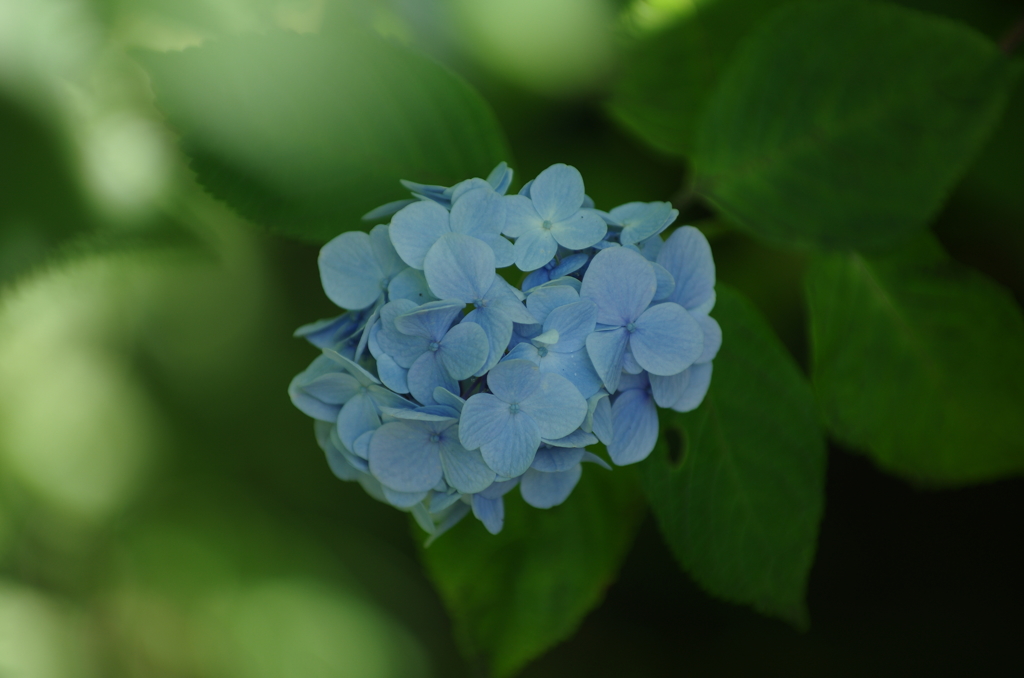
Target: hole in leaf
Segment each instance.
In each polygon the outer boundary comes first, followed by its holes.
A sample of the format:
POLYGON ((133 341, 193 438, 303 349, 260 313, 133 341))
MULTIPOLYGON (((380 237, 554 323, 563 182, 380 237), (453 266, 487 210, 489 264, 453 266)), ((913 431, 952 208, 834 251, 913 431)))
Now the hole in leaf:
POLYGON ((677 429, 672 428, 665 430, 665 440, 669 464, 674 468, 678 468, 682 463, 685 452, 685 440, 682 432, 677 429))

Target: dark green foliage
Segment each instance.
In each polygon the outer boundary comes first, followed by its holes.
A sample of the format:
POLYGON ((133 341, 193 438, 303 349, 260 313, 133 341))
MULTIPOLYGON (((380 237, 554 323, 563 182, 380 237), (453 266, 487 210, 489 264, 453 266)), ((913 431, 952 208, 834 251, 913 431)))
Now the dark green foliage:
POLYGON ((715 0, 697 4, 692 12, 667 29, 631 44, 625 55, 621 73, 607 106, 618 120, 650 145, 672 154, 687 155, 693 151, 697 122, 706 102, 741 41, 757 23, 774 9, 784 4, 784 0, 715 0))
POLYGON ((986 277, 949 259, 930 237, 885 255, 835 254, 813 260, 806 282, 810 308, 814 387, 830 431, 846 445, 866 451, 887 471, 930 485, 960 485, 1024 471, 1024 319, 1009 293, 986 277))
POLYGON ((140 55, 152 79, 158 105, 182 136, 182 144, 201 183, 245 217, 287 235, 322 242, 344 231, 360 227, 360 215, 381 204, 409 196, 398 183, 399 178, 447 185, 472 176, 485 176, 499 161, 511 159, 494 116, 482 99, 463 81, 440 66, 393 43, 355 29, 316 37, 283 33, 226 39, 178 53, 140 55))
POLYGON ((469 517, 421 552, 424 562, 452 616, 457 637, 468 659, 497 676, 512 676, 529 661, 572 634, 586 613, 599 604, 608 585, 615 579, 642 515, 642 499, 630 473, 620 470, 610 472, 588 464, 569 502, 545 511, 526 506, 515 490, 505 497, 506 517, 502 533, 490 536, 479 522, 469 517))
POLYGON ((923 229, 984 142, 997 120, 1019 69, 987 39, 964 26, 902 8, 871 3, 817 2, 793 4, 775 13, 749 37, 709 101, 698 130, 694 156, 696 189, 721 212, 759 237, 798 246, 869 247, 888 243, 923 229))
POLYGON ((712 314, 723 327, 723 346, 715 362, 711 387, 701 407, 687 415, 662 410, 662 436, 652 457, 641 465, 644 488, 665 538, 684 569, 710 593, 805 627, 809 623, 804 597, 824 504, 825 448, 810 389, 800 371, 756 310, 739 294, 719 284, 718 302, 712 314), (682 450, 670 449, 681 442, 682 450), (681 464, 673 457, 681 453, 681 464))

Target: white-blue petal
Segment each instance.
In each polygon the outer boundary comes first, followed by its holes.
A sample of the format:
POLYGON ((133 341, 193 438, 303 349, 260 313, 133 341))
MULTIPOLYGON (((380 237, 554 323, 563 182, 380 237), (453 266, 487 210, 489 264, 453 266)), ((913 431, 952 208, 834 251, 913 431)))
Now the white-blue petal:
POLYGON ((389 301, 400 300, 408 300, 418 305, 437 300, 431 292, 422 271, 412 268, 407 268, 392 279, 388 287, 388 297, 389 301))
POLYGON ((714 305, 715 266, 710 247, 704 235, 697 229, 689 226, 685 226, 678 229, 668 238, 658 255, 657 262, 666 268, 676 280, 675 290, 668 300, 674 302, 695 313, 708 313, 714 305))
POLYGON ((607 231, 607 224, 597 213, 591 210, 580 210, 568 218, 554 223, 551 227, 551 234, 560 245, 571 250, 581 250, 592 246, 603 239, 607 231))
POLYGON ((621 327, 613 330, 592 332, 586 339, 586 349, 594 368, 609 392, 614 393, 617 388, 621 374, 625 351, 630 336, 626 329, 621 327))
POLYGON ((672 223, 678 215, 678 211, 672 208, 671 204, 667 202, 653 202, 649 203, 633 202, 612 209, 609 214, 622 225, 622 231, 620 235, 620 242, 624 245, 630 245, 635 244, 660 233, 672 223))
POLYGON ((504 360, 493 368, 488 375, 487 386, 496 397, 507 403, 520 403, 534 394, 541 385, 542 381, 542 376, 537 366, 530 362, 519 360, 504 360))
POLYGON ((457 412, 461 414, 465 401, 461 397, 441 387, 435 389, 433 396, 435 402, 440 405, 452 408, 457 412))
POLYGON ((544 285, 534 289, 527 297, 526 306, 536 323, 544 323, 551 312, 555 309, 579 301, 579 293, 573 288, 566 285, 544 285))
POLYGON ((585 347, 573 353, 564 353, 549 351, 547 355, 539 360, 539 365, 542 373, 550 373, 557 374, 565 378, 573 384, 584 398, 589 398, 601 388, 603 382, 593 366, 585 347))
POLYGON ((434 404, 433 395, 435 388, 440 387, 453 391, 458 389, 458 382, 445 369, 438 356, 435 352, 426 351, 422 354, 410 368, 407 377, 408 384, 410 393, 416 400, 425 405, 434 404))
POLYGON ((580 294, 581 298, 592 300, 598 307, 597 323, 624 326, 633 321, 648 307, 657 289, 657 279, 654 270, 648 261, 636 252, 624 247, 613 247, 600 251, 593 259, 583 279, 580 294))
POLYGON ((520 292, 508 283, 500 276, 495 276, 494 282, 488 290, 479 306, 485 307, 489 310, 500 312, 514 322, 522 324, 529 324, 534 322, 533 316, 524 305, 520 292))
POLYGON ((480 449, 483 459, 492 470, 506 477, 515 477, 522 474, 530 465, 540 442, 540 434, 536 424, 531 417, 522 412, 512 413, 508 404, 489 394, 478 394, 471 397, 464 406, 459 428, 461 442, 468 449, 480 449))
POLYGON ((697 408, 704 399, 709 387, 712 375, 712 362, 693 365, 689 368, 690 376, 686 389, 681 397, 670 408, 679 412, 688 412, 697 408))
POLYGON ((650 384, 653 396, 657 405, 661 407, 671 407, 682 398, 688 385, 692 367, 674 375, 666 376, 650 375, 650 384))
POLYGON ((452 232, 479 238, 498 235, 505 229, 506 213, 506 199, 492 190, 489 185, 484 184, 485 188, 475 188, 464 193, 453 203, 450 215, 450 224, 452 232))
POLYGON ((536 508, 545 509, 554 507, 564 502, 569 496, 580 479, 582 472, 582 467, 578 464, 568 470, 554 473, 546 473, 530 469, 524 475, 520 484, 520 491, 523 498, 526 503, 536 508))
POLYGON ((690 366, 703 353, 703 330, 694 318, 681 306, 669 302, 652 307, 646 311, 636 320, 635 329, 630 336, 630 349, 640 366, 653 375, 667 376, 678 373, 690 366))
POLYGON ((318 261, 321 279, 324 290, 330 300, 341 307, 354 310, 362 309, 370 306, 380 297, 383 290, 381 283, 385 276, 371 246, 370 237, 367 233, 353 231, 341 234, 323 246, 319 254, 318 261))
POLYGON ((658 425, 657 410, 650 394, 644 389, 632 389, 620 393, 612 405, 613 439, 607 450, 614 463, 621 466, 642 461, 653 451, 658 435, 658 425))
POLYGON ((474 494, 472 500, 472 510, 475 517, 483 523, 485 527, 491 534, 496 535, 503 529, 504 511, 503 498, 491 499, 484 498, 479 494, 474 494))
POLYGON ((565 471, 580 463, 586 450, 581 447, 554 447, 542 446, 537 452, 531 469, 547 473, 553 473, 565 471))
POLYGON ((431 247, 424 260, 424 272, 432 293, 440 299, 455 299, 467 303, 474 303, 483 298, 493 282, 495 275, 495 262, 493 252, 489 246, 478 239, 463 235, 450 233, 443 236, 431 247))
POLYGON ((515 264, 521 271, 532 271, 542 267, 554 257, 559 245, 550 232, 539 225, 532 224, 527 226, 516 240, 514 248, 515 254, 515 264))
POLYGON ((489 347, 487 360, 482 368, 474 376, 481 376, 495 366, 501 359, 512 337, 513 322, 503 313, 487 307, 473 309, 463 320, 462 323, 475 323, 483 329, 487 337, 489 347))
POLYGON ((469 451, 457 440, 457 429, 453 427, 444 433, 445 438, 440 443, 440 455, 445 479, 449 485, 464 494, 475 494, 489 487, 495 477, 495 473, 484 462, 479 450, 469 451))
POLYGON ((545 220, 555 222, 564 220, 576 213, 582 206, 585 194, 584 182, 578 170, 574 167, 559 163, 551 166, 540 173, 534 181, 530 189, 530 197, 538 214, 545 220))
POLYGON ((558 341, 555 350, 562 353, 571 353, 584 348, 587 336, 594 332, 596 325, 597 309, 593 302, 586 300, 582 300, 553 309, 544 320, 543 327, 545 331, 558 331, 558 341))
POLYGON ((343 445, 350 450, 355 450, 355 440, 368 431, 372 431, 380 426, 380 420, 377 409, 369 393, 362 393, 349 400, 341 409, 337 418, 337 425, 338 435, 343 445))
POLYGON ((657 280, 657 288, 653 300, 656 302, 666 300, 671 296, 675 288, 675 280, 669 271, 659 264, 652 262, 652 266, 655 272, 657 280))
POLYGON ((433 488, 443 477, 438 444, 430 442, 430 432, 424 426, 403 422, 383 424, 374 434, 369 445, 369 470, 384 486, 400 492, 426 492, 433 488))
POLYGON ((471 322, 465 322, 451 328, 441 341, 437 353, 444 368, 455 380, 467 379, 482 367, 486 361, 489 353, 489 346, 486 334, 480 326, 471 322))
POLYGON ((398 254, 406 264, 416 269, 423 269, 425 256, 430 249, 443 235, 451 232, 448 210, 433 201, 419 201, 404 208, 393 216, 390 227, 390 238, 398 254))
POLYGON ((395 317, 394 322, 395 329, 405 335, 421 337, 434 341, 440 341, 459 313, 466 306, 463 302, 450 299, 431 302, 395 317))
POLYGON ((698 364, 710 362, 716 357, 722 342, 722 331, 720 326, 714 318, 706 315, 696 315, 694 317, 703 330, 703 351, 701 355, 695 362, 698 364))
POLYGON ((540 228, 543 221, 537 213, 529 197, 520 196, 509 196, 505 198, 505 226, 502 234, 512 238, 519 238, 526 230, 540 228))
POLYGON ((598 439, 592 434, 580 428, 561 438, 553 440, 543 440, 544 444, 552 447, 563 448, 581 448, 599 443, 598 439))
POLYGON ((587 402, 576 387, 567 379, 557 374, 547 373, 542 375, 538 387, 527 397, 519 402, 520 412, 526 414, 536 423, 540 436, 545 439, 554 440, 569 435, 581 425, 587 414, 587 402))
POLYGON ((418 201, 415 199, 403 199, 401 200, 393 201, 380 206, 368 212, 360 218, 365 221, 374 221, 394 214, 406 206, 418 201))

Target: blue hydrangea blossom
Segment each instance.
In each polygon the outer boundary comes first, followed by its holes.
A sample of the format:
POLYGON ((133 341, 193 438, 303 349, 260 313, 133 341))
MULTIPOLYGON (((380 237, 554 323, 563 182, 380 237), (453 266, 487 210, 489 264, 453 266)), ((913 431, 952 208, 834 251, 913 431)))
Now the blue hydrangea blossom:
POLYGON ((652 452, 658 437, 658 406, 684 412, 700 406, 710 385, 713 361, 722 342, 722 330, 713 318, 715 273, 710 247, 699 230, 687 226, 668 232, 679 213, 668 203, 627 203, 603 213, 586 194, 582 177, 574 167, 554 164, 510 196, 513 172, 503 162, 485 178, 471 178, 448 187, 402 181, 412 195, 371 211, 363 218, 386 221, 365 232, 344 232, 323 247, 318 261, 325 294, 346 312, 299 328, 295 333, 323 351, 287 388, 295 407, 314 420, 315 437, 336 477, 360 484, 371 497, 410 513, 433 540, 471 514, 492 534, 503 529, 506 498, 515 488, 526 505, 544 510, 570 500, 588 462, 612 469, 588 448, 602 442, 615 465, 638 463, 652 452), (519 271, 512 286, 497 270, 519 271))

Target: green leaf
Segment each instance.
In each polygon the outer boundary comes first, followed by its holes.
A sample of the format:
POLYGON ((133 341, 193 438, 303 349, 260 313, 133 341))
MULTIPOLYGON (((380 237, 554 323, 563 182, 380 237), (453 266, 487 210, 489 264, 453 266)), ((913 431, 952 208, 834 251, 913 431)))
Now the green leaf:
POLYGON ((423 560, 453 618, 456 636, 470 663, 497 676, 510 676, 548 648, 572 635, 584 616, 601 601, 606 588, 615 578, 643 514, 642 498, 629 471, 618 469, 610 472, 587 464, 579 484, 565 504, 546 510, 533 509, 522 501, 517 490, 505 496, 506 516, 503 532, 491 536, 472 515, 421 552, 423 560))
POLYGON ((499 161, 511 159, 496 119, 481 97, 458 77, 429 60, 381 38, 355 30, 318 36, 282 33, 226 39, 181 52, 139 56, 152 78, 158 105, 181 135, 183 146, 202 185, 247 218, 282 233, 313 241, 325 241, 341 232, 360 227, 360 215, 381 204, 410 196, 398 185, 399 178, 448 185, 473 176, 485 176, 499 161))
POLYGON ((781 8, 749 36, 709 101, 699 127, 694 156, 696 190, 731 219, 763 239, 797 246, 868 247, 883 245, 923 229, 984 142, 999 116, 1020 68, 980 34, 952 21, 893 6, 859 2, 802 2, 781 8))
POLYGON ((721 73, 725 69, 741 41, 758 22, 786 0, 710 0, 696 4, 693 10, 671 26, 632 44, 623 56, 620 72, 607 106, 612 115, 649 145, 671 154, 688 155, 693 149, 695 132, 699 116, 721 73))
POLYGON ((826 450, 811 391, 800 371, 760 315, 742 295, 720 284, 714 316, 723 328, 723 342, 706 399, 694 412, 683 414, 661 410, 662 435, 652 456, 641 465, 643 486, 664 537, 685 571, 710 593, 805 627, 808 620, 804 597, 824 504, 826 450), (674 458, 682 441, 681 464, 674 458))
POLYGON ((813 381, 829 430, 845 445, 868 452, 883 469, 926 484, 955 485, 983 481, 1024 470, 1024 318, 1008 292, 981 274, 949 259, 932 238, 924 238, 894 252, 874 258, 860 254, 825 255, 812 261, 806 280, 811 319, 813 381))

